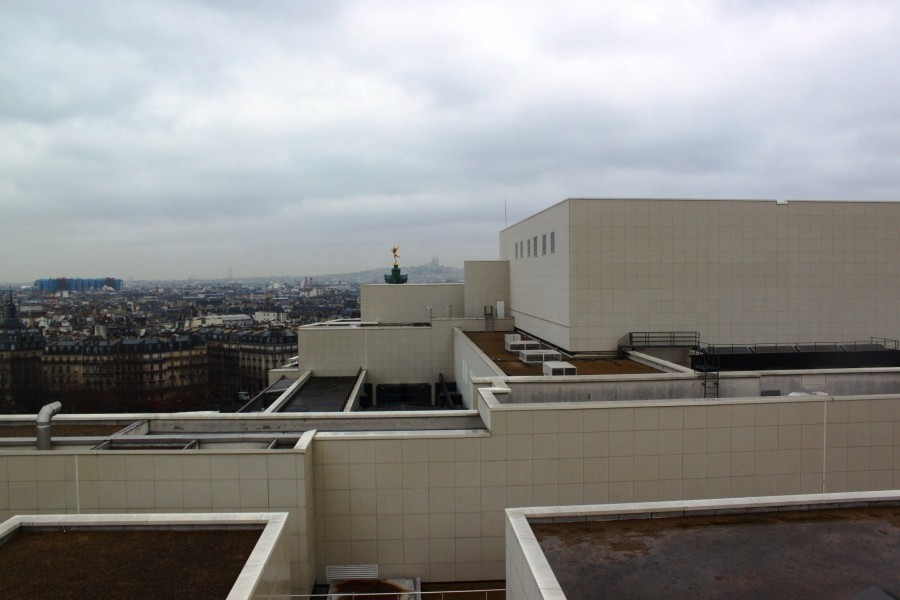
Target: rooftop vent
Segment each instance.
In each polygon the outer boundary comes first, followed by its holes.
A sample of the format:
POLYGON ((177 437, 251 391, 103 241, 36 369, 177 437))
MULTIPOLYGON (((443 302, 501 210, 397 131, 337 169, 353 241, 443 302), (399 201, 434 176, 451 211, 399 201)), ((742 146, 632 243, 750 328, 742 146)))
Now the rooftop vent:
POLYGON ((543 376, 560 376, 577 375, 577 368, 568 362, 558 361, 547 361, 543 363, 543 376))
POLYGON ((525 350, 540 350, 541 346, 539 342, 524 340, 518 340, 520 341, 506 342, 505 345, 505 349, 509 352, 516 353, 525 350))
POLYGON ((357 579, 378 579, 378 564, 363 564, 361 565, 326 565, 326 578, 328 583, 338 580, 357 579))
POLYGON ((523 350, 519 352, 519 360, 526 364, 540 364, 549 361, 561 361, 561 355, 559 352, 551 350, 536 350, 523 350))

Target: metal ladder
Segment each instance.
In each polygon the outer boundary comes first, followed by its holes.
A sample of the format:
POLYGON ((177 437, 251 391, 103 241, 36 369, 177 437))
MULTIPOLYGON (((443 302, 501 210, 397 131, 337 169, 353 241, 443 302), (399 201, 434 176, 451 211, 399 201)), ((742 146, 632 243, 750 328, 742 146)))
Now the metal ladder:
POLYGON ((485 331, 495 331, 494 307, 490 305, 484 306, 485 331))
POLYGON ((704 398, 709 399, 719 398, 719 394, 720 372, 718 355, 709 353, 709 348, 699 348, 698 352, 702 358, 699 365, 703 375, 703 380, 704 398))

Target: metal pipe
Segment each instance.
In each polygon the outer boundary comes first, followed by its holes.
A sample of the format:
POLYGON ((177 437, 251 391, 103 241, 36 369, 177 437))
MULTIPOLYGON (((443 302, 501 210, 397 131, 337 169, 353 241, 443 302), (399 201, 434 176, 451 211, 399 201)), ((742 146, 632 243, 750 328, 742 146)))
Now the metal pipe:
POLYGON ((50 429, 52 417, 59 413, 62 407, 61 403, 57 401, 42 407, 37 417, 36 425, 37 431, 37 450, 51 450, 51 434, 50 429))

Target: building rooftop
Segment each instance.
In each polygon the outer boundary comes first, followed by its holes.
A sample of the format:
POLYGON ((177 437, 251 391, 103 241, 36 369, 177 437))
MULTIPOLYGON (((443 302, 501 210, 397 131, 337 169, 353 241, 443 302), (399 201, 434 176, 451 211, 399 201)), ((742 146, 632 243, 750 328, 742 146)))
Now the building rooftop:
POLYGON ((667 598, 856 598, 872 587, 891 597, 900 596, 900 574, 896 560, 900 547, 900 506, 885 506, 684 516, 680 517, 569 522, 531 523, 534 533, 568 600, 634 597, 657 597, 663 589, 667 598))
MULTIPOLYGON (((510 352, 505 349, 504 334, 508 336, 509 332, 495 331, 497 332, 466 332, 467 336, 506 374, 512 376, 543 376, 542 364, 526 364, 520 360, 517 353, 510 352)), ((564 358, 565 361, 576 367, 578 375, 602 375, 656 373, 661 371, 629 359, 609 358, 564 358)))
POLYGON ((261 534, 261 527, 254 530, 156 531, 151 530, 115 531, 66 530, 46 531, 29 529, 18 533, 0 547, 0 569, 5 574, 0 580, 0 596, 7 598, 44 597, 54 596, 76 599, 139 597, 149 600, 156 598, 223 598, 228 595, 261 534))
POLYGON ((217 598, 286 597, 290 572, 283 539, 288 514, 269 512, 245 512, 220 514, 133 514, 21 515, 0 523, 0 598, 64 598, 74 600, 101 598, 217 598))
POLYGON ((279 408, 278 412, 286 413, 293 412, 341 412, 348 398, 354 387, 357 377, 318 377, 312 376, 283 407, 279 408))

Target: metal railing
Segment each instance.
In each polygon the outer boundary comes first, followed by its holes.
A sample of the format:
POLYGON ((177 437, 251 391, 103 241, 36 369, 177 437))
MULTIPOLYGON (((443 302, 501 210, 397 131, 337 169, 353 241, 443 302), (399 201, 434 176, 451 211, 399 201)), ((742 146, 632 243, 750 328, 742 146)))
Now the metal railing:
POLYGON ((442 373, 439 373, 437 404, 440 407, 451 409, 455 409, 460 408, 453 403, 452 397, 446 382, 442 373))
POLYGON ((292 594, 287 598, 307 600, 348 600, 352 599, 367 600, 392 600, 396 599, 413 600, 502 600, 506 598, 506 588, 495 588, 493 589, 463 590, 424 591, 360 593, 347 592, 312 594, 292 594))
POLYGON ((900 340, 878 337, 870 337, 870 342, 874 344, 878 344, 883 345, 885 349, 900 350, 900 340))
POLYGON ((618 340, 618 348, 693 348, 699 345, 700 341, 700 334, 695 331, 671 331, 667 332, 630 332, 618 340))
POLYGON ((787 343, 783 342, 744 344, 711 344, 707 346, 710 353, 721 353, 732 354, 737 350, 741 353, 756 353, 760 354, 780 352, 801 353, 828 352, 860 352, 871 351, 900 350, 900 341, 888 338, 872 337, 867 341, 819 342, 793 342, 787 343))

